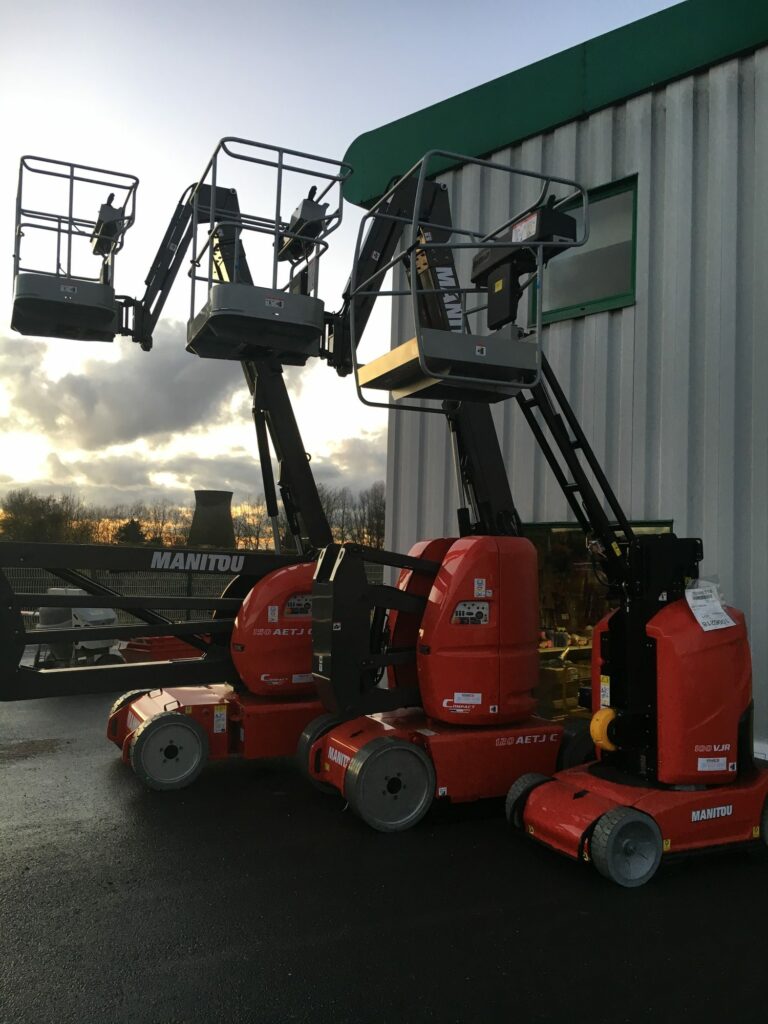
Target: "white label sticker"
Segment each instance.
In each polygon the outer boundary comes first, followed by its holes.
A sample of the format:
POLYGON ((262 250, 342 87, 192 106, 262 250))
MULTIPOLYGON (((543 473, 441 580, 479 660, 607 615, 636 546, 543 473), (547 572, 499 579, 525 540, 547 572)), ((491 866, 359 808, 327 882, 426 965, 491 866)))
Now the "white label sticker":
POLYGON ((482 693, 470 692, 455 692, 453 700, 457 704, 465 704, 478 705, 482 704, 482 693))
POLYGON ((486 578, 474 578, 474 598, 484 598, 486 595, 486 578))
POLYGON ((600 707, 605 708, 610 707, 610 694, 611 690, 610 683, 610 677, 606 676, 601 676, 600 689, 600 707))
POLYGON ((538 219, 538 212, 535 211, 530 214, 516 223, 512 229, 512 243, 518 243, 524 241, 536 234, 538 219))
POLYGON ((284 306, 284 300, 276 298, 266 298, 265 301, 265 305, 270 308, 275 308, 282 309, 284 306))
POLYGON ((686 589, 686 599, 694 616, 703 630, 708 631, 736 626, 734 622, 723 608, 718 592, 717 586, 713 581, 698 580, 686 589))
POLYGON ((297 684, 311 683, 313 681, 313 677, 312 673, 294 673, 291 678, 291 682, 297 684))
POLYGON ((69 285, 60 285, 60 291, 65 294, 70 294, 68 295, 76 294, 78 290, 77 286, 69 285))
POLYGON ((698 757, 698 771, 702 772, 727 771, 727 757, 698 757))
POLYGON ((279 614, 279 605, 268 605, 268 620, 270 623, 274 623, 278 622, 279 614))
POLYGON ((214 733, 222 733, 226 731, 227 725, 227 710, 226 705, 217 705, 214 709, 214 720, 213 729, 214 733))
POLYGON ((128 731, 133 731, 140 725, 140 720, 133 712, 129 712, 127 719, 127 725, 128 731))
POLYGON ((435 731, 425 728, 420 728, 416 730, 416 731, 425 736, 432 736, 437 735, 435 731))

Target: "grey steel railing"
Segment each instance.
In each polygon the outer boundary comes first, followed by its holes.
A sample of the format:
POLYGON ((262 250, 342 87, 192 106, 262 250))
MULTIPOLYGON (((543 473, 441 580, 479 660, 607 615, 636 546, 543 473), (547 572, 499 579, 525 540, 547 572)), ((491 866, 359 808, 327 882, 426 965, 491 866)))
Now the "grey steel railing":
MULTIPOLYGON (((133 175, 55 159, 26 155, 20 159, 15 219, 14 278, 21 272, 39 273, 96 282, 101 277, 86 275, 73 269, 73 243, 81 239, 86 241, 103 240, 108 249, 103 258, 112 261, 123 245, 125 233, 134 223, 136 195, 139 179, 133 175), (28 191, 31 176, 42 176, 66 181, 66 209, 40 209, 26 204, 24 197, 28 191), (98 216, 85 215, 83 194, 87 185, 104 187, 102 203, 110 192, 117 200, 116 209, 122 213, 108 236, 100 234, 98 216), (22 249, 23 241, 30 233, 40 231, 53 232, 55 236, 55 266, 33 267, 23 264, 22 249)), ((88 208, 92 209, 92 198, 88 208)))
MULTIPOLYGON (((401 401, 376 401, 366 396, 360 383, 357 350, 362 334, 356 322, 356 298, 367 296, 410 297, 417 340, 423 330, 435 325, 425 324, 421 300, 426 294, 456 295, 460 298, 463 328, 469 332, 468 317, 485 310, 487 289, 456 281, 446 286, 425 289, 419 282, 416 263, 421 254, 436 250, 479 252, 483 250, 524 248, 535 250, 536 269, 519 285, 524 293, 533 286, 538 293, 533 329, 526 338, 537 346, 537 366, 534 378, 521 381, 520 386, 528 388, 538 383, 541 369, 541 340, 543 328, 541 290, 547 250, 577 247, 585 244, 589 236, 588 197, 585 188, 576 181, 551 174, 518 168, 505 164, 436 149, 429 151, 368 210, 360 221, 350 282, 350 325, 352 358, 358 397, 367 406, 443 414, 442 405, 431 406, 423 399, 416 405, 401 401), (511 178, 529 179, 542 182, 537 197, 532 203, 487 231, 455 224, 435 223, 420 217, 426 183, 436 177, 435 161, 447 159, 454 165, 472 165, 511 178), (499 239, 500 234, 544 204, 553 186, 563 186, 568 190, 554 202, 553 209, 562 210, 564 206, 581 212, 582 229, 574 241, 540 241, 499 239), (360 256, 368 229, 373 218, 380 218, 402 226, 403 240, 398 252, 364 280, 358 280, 360 256), (417 181, 413 215, 409 218, 387 212, 386 206, 405 180, 414 177, 417 181), (380 286, 387 273, 399 267, 407 268, 408 286, 384 290, 380 286), (431 240, 431 232, 450 236, 444 241, 431 240), (467 296, 476 296, 482 301, 467 306, 467 296)), ((445 372, 430 363, 418 344, 419 366, 422 373, 434 380, 489 389, 493 383, 487 378, 445 372)))
POLYGON ((318 283, 317 265, 319 258, 328 246, 325 240, 341 223, 343 207, 342 186, 353 170, 348 164, 312 154, 236 137, 225 137, 218 143, 195 188, 193 195, 190 318, 197 313, 196 283, 204 283, 207 291, 217 280, 215 266, 215 240, 227 226, 236 232, 245 231, 269 237, 272 242, 270 285, 273 289, 287 291, 298 274, 309 270, 311 283, 309 294, 316 295, 318 283), (217 211, 217 185, 222 179, 220 171, 223 158, 272 169, 276 172, 273 209, 269 213, 257 214, 242 210, 233 215, 223 210, 217 211), (322 226, 316 234, 308 235, 290 228, 290 213, 286 216, 283 211, 285 182, 288 175, 304 176, 307 191, 314 187, 313 200, 318 203, 328 199, 329 209, 322 219, 322 226), (279 254, 287 239, 305 243, 305 254, 298 260, 288 260, 287 280, 280 283, 279 254), (210 185, 211 199, 200 199, 202 185, 210 185), (205 207, 201 214, 200 203, 205 207))

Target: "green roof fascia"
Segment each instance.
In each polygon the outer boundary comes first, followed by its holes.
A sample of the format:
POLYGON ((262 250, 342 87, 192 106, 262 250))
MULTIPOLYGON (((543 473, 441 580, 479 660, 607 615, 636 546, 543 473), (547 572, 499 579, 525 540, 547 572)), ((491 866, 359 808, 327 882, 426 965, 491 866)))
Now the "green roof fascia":
MULTIPOLYGON (((768 4, 763 0, 689 0, 573 47, 359 136, 351 143, 343 159, 355 169, 343 188, 346 201, 368 207, 384 192, 393 179, 403 174, 429 150, 438 149, 480 158, 509 145, 757 47, 768 42, 768 4)), ((455 165, 455 161, 434 162, 435 172, 455 165)))

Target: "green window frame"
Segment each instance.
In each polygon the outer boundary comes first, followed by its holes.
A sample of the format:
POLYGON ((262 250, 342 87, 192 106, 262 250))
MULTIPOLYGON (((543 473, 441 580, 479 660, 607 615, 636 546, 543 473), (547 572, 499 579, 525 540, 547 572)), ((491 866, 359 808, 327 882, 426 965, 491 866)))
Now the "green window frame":
MULTIPOLYGON (((636 250, 637 228, 637 176, 632 176, 588 190, 588 199, 591 204, 625 193, 630 193, 632 198, 630 266, 629 288, 619 293, 607 294, 579 303, 543 310, 542 317, 543 324, 548 324, 564 320, 586 316, 595 313, 623 308, 634 304, 636 300, 636 250)), ((532 288, 529 308, 530 324, 535 323, 536 313, 536 290, 532 288)), ((578 206, 577 201, 562 208, 566 212, 578 206)), ((579 252, 578 248, 570 258, 577 261, 579 252)), ((558 262, 556 256, 553 266, 558 262)), ((545 269, 545 286, 547 272, 545 269)))

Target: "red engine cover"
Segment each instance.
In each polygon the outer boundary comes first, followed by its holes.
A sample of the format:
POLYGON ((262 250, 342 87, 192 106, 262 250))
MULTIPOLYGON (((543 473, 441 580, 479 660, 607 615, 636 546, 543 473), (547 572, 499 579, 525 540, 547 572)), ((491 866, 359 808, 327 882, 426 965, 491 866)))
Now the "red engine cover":
POLYGON ((538 589, 536 548, 526 539, 509 537, 466 537, 454 542, 446 554, 430 593, 420 629, 417 664, 423 707, 432 718, 458 725, 474 726, 518 721, 527 717, 536 705, 532 693, 538 681, 538 589))
POLYGON ((656 640, 657 660, 658 752, 658 781, 673 784, 713 784, 733 782, 737 771, 737 741, 739 720, 751 702, 751 660, 744 614, 733 608, 726 608, 736 626, 705 632, 694 618, 685 600, 679 600, 665 607, 650 620, 646 628, 648 635, 656 640))
POLYGON ((314 693, 312 670, 312 625, 311 592, 315 563, 303 563, 279 569, 267 575, 255 585, 246 598, 236 617, 231 639, 232 660, 245 686, 252 692, 263 696, 292 694, 298 697, 314 693))

